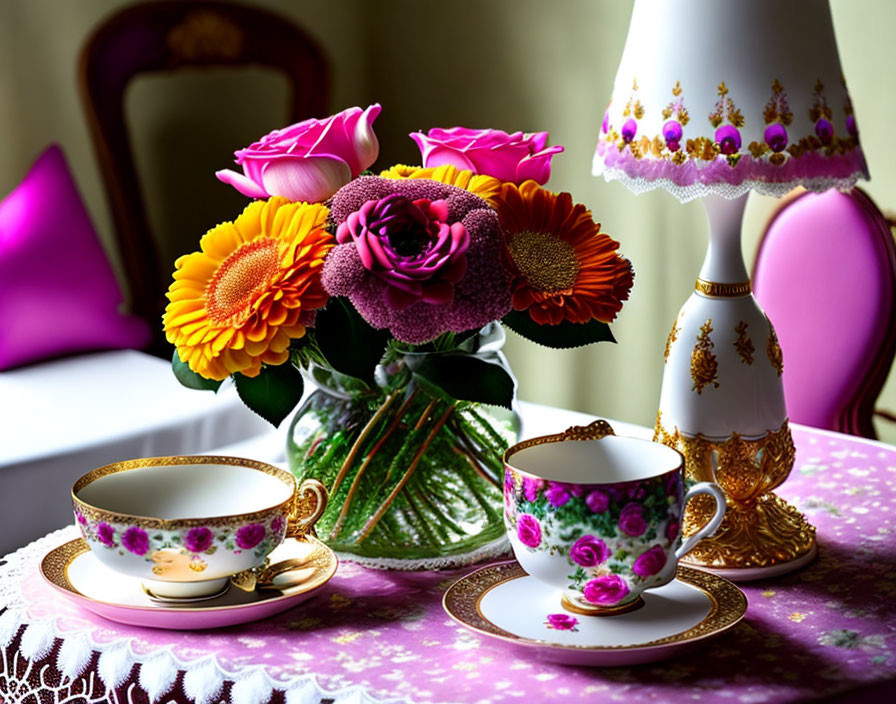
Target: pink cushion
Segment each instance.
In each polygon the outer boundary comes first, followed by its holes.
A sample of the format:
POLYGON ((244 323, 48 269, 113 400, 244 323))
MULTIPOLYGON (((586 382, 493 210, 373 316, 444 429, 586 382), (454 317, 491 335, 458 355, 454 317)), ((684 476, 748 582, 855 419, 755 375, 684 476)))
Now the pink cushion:
POLYGON ((52 144, 39 158, 21 183, 0 204, 0 370, 67 354, 90 350, 145 347, 150 339, 150 328, 142 320, 118 313, 123 297, 71 176, 61 149, 52 144))
POLYGON ((852 413, 879 365, 889 366, 893 356, 882 353, 893 316, 894 274, 894 254, 892 237, 886 221, 868 197, 857 190, 846 194, 837 191, 802 195, 780 212, 770 225, 755 264, 754 293, 776 329, 783 353, 784 365, 783 381, 789 417, 794 421, 823 428, 846 430, 844 416, 852 413))

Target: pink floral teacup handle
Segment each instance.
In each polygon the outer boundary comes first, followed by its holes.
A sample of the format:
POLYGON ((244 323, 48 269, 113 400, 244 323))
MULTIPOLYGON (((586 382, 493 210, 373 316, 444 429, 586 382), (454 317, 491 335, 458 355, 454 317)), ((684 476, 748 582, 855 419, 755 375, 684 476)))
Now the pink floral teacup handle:
POLYGON ((726 506, 725 494, 717 484, 710 482, 702 482, 694 485, 687 492, 684 498, 685 507, 690 498, 699 494, 707 494, 714 497, 716 504, 716 510, 710 521, 695 533, 685 539, 675 553, 676 559, 680 559, 695 547, 696 543, 705 537, 709 537, 715 533, 724 518, 726 506))

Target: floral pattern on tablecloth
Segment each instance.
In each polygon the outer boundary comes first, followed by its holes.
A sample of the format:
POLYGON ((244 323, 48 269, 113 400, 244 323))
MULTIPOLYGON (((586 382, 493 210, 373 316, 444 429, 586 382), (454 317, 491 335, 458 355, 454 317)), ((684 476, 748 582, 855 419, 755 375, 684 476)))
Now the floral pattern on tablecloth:
MULTIPOLYGON (((416 573, 373 571, 345 562, 319 596, 286 613, 258 623, 216 631, 186 633, 119 626, 85 612, 55 594, 36 574, 39 555, 27 550, 8 559, 29 559, 34 565, 15 592, 0 586, 0 608, 20 609, 26 622, 50 621, 64 638, 87 631, 99 651, 128 639, 136 660, 166 648, 184 669, 213 654, 222 670, 241 674, 260 667, 284 690, 313 674, 318 684, 330 692, 358 685, 374 698, 432 702, 559 702, 588 700, 687 701, 783 702, 816 698, 871 685, 896 686, 896 448, 857 439, 796 427, 793 434, 798 448, 796 467, 779 493, 806 513, 819 532, 819 559, 797 574, 743 585, 750 604, 745 620, 703 650, 665 662, 628 668, 573 668, 541 662, 502 643, 470 632, 452 621, 441 608, 441 596, 451 582, 469 570, 416 573)), ((58 536, 59 544, 77 535, 71 530, 58 536)), ((876 701, 874 689, 862 701, 876 701)))

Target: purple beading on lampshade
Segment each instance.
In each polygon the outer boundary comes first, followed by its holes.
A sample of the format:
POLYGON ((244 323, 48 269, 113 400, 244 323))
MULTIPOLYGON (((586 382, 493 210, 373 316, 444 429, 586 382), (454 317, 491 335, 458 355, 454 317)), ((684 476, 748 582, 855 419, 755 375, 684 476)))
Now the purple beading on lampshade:
POLYGON ((800 184, 811 190, 852 187, 859 178, 868 178, 868 170, 860 144, 852 105, 843 79, 827 0, 808 0, 802 3, 762 0, 719 2, 715 0, 635 0, 629 33, 618 70, 610 103, 604 114, 593 162, 593 174, 621 181, 636 193, 662 186, 683 201, 713 193, 733 197, 753 190, 778 197, 800 184), (712 29, 696 33, 690 30, 695 22, 712 29))
POLYGON ((62 355, 91 350, 145 347, 150 339, 150 329, 142 320, 119 313, 122 296, 113 272, 72 179, 61 149, 52 144, 39 158, 20 184, 0 204, 0 366, 2 370, 62 355))

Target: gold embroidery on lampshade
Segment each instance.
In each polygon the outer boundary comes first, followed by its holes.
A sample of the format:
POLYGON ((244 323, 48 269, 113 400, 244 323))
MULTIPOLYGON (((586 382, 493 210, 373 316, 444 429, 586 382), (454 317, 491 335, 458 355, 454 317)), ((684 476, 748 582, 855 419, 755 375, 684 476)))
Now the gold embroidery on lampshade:
POLYGON ((771 364, 775 369, 779 377, 783 374, 783 354, 775 331, 769 320, 769 336, 767 342, 766 351, 771 364))
POLYGON ((677 317, 667 337, 664 353, 664 363, 668 362, 672 344, 677 341, 678 335, 681 331, 681 329, 678 325, 679 319, 677 317))

